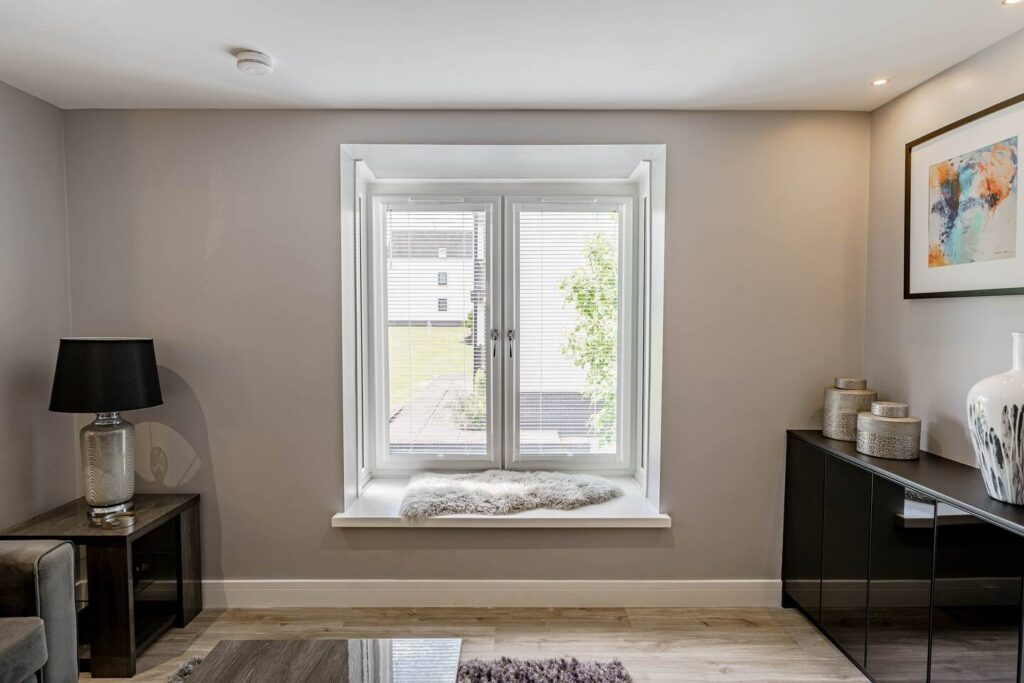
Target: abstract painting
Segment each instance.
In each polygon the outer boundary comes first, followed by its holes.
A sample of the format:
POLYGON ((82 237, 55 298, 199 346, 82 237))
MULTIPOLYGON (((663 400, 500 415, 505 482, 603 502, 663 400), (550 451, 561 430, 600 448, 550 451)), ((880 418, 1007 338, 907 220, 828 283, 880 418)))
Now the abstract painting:
POLYGON ((929 167, 928 268, 937 268, 1011 258, 1015 257, 1017 219, 1018 140, 1015 136, 940 162, 929 167))
POLYGON ((903 291, 904 299, 1024 294, 1024 197, 1018 189, 1020 155, 1024 141, 1024 93, 947 124, 905 144, 903 291))

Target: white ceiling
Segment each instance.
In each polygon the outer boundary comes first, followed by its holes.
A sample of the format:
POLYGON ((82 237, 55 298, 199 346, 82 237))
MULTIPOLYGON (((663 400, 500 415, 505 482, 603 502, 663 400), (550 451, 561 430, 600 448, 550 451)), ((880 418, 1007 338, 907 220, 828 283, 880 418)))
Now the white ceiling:
POLYGON ((64 108, 216 107, 221 108, 635 108, 842 109, 869 110, 992 43, 1024 27, 1024 4, 1006 8, 997 0, 177 0, 0 0, 0 79, 64 108), (276 73, 268 77, 250 77, 236 70, 231 53, 241 47, 267 51, 276 59, 276 73), (879 76, 892 77, 891 85, 873 89, 867 82, 879 76))

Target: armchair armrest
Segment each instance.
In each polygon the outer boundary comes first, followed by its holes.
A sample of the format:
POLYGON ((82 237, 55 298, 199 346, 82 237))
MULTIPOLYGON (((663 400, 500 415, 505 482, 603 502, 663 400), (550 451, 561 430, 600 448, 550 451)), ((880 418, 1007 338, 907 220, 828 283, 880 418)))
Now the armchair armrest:
POLYGON ((0 540, 0 617, 39 617, 43 622, 48 659, 42 670, 42 683, 71 683, 78 680, 77 627, 74 587, 74 547, 70 542, 51 540, 0 540))

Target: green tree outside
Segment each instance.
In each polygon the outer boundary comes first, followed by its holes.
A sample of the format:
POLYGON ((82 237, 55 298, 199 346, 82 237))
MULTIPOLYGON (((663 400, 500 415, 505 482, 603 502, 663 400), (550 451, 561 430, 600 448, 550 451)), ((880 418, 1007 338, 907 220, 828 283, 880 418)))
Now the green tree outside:
POLYGON ((565 293, 565 301, 576 309, 578 316, 577 323, 563 347, 563 351, 585 374, 586 394, 597 411, 590 417, 590 428, 602 445, 615 441, 617 372, 616 367, 618 317, 618 296, 617 257, 614 246, 599 233, 584 246, 585 263, 577 268, 560 283, 560 290, 565 293))

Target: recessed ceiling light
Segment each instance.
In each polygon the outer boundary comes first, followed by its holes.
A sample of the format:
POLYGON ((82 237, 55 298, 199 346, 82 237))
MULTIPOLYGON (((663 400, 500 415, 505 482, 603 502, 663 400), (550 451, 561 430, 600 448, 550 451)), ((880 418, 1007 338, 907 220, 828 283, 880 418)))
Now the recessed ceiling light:
POLYGON ((1002 0, 1002 4, 1007 6, 1020 4, 1020 3, 1024 2, 1024 0, 1002 0))
POLYGON ((257 51, 247 50, 243 50, 236 53, 237 67, 242 72, 252 75, 268 75, 273 73, 272 59, 269 55, 257 51))
MULTIPOLYGON (((873 86, 880 86, 888 84, 891 80, 887 78, 880 78, 872 81, 871 84, 873 86)), ((1024 0, 1016 0, 1019 2, 1024 0)))

